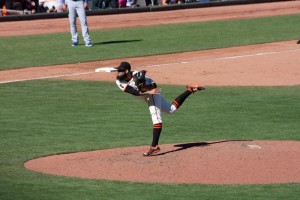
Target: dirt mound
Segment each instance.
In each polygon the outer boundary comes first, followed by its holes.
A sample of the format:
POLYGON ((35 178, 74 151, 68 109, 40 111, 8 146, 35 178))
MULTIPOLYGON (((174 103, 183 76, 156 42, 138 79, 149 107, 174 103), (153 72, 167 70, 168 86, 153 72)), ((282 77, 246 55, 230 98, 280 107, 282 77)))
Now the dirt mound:
POLYGON ((142 154, 147 147, 133 147, 102 150, 49 156, 35 159, 25 163, 25 167, 31 170, 51 174, 74 177, 96 179, 103 179, 127 181, 144 182, 181 183, 227 184, 254 184, 285 183, 300 182, 300 142, 294 141, 212 141, 208 142, 203 142, 161 145, 161 151, 156 156, 150 157, 143 157, 142 154))

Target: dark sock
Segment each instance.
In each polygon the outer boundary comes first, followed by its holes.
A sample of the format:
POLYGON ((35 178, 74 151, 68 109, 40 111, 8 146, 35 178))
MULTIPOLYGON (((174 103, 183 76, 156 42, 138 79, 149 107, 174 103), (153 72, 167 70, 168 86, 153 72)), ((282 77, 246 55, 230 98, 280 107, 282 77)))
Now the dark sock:
POLYGON ((153 131, 153 138, 151 146, 154 147, 158 145, 158 143, 161 131, 162 131, 162 124, 160 123, 158 124, 154 124, 153 131))
POLYGON ((173 101, 173 105, 178 109, 183 103, 190 94, 192 94, 192 92, 188 90, 187 90, 180 95, 173 101))

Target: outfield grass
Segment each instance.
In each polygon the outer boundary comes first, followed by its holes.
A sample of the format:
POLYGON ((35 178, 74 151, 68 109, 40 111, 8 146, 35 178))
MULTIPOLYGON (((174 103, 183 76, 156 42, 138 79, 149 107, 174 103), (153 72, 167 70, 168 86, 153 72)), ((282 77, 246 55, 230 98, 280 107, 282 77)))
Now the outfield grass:
POLYGON ((141 27, 136 28, 103 30, 91 31, 91 37, 95 46, 92 48, 86 48, 81 40, 81 45, 75 48, 71 47, 70 34, 68 33, 27 36, 5 37, 0 37, 0 59, 1 61, 0 70, 36 66, 49 65, 111 59, 116 58, 129 57, 189 51, 219 48, 234 46, 299 39, 300 26, 294 25, 299 23, 300 19, 300 14, 296 15, 291 15, 251 19, 246 19, 227 21, 203 22, 141 27))
MULTIPOLYGON (((152 125, 146 104, 119 90, 114 83, 97 82, 44 80, 46 81, 33 81, 0 85, 1 122, 0 134, 0 170, 0 199, 151 199, 264 199, 298 199, 300 193, 299 184, 249 185, 223 185, 181 184, 154 184, 68 178, 42 174, 23 169, 23 163, 29 159, 52 154, 131 146, 148 145, 151 140, 152 125), (128 113, 129 105, 134 105, 128 113)), ((161 139, 161 143, 199 142, 213 140, 231 140, 235 139, 248 140, 300 140, 300 126, 299 122, 300 116, 300 86, 291 87, 210 87, 206 90, 191 96, 174 116, 164 115, 165 125, 161 139)), ((163 85, 165 99, 171 100, 184 90, 184 86, 169 86, 163 85)))

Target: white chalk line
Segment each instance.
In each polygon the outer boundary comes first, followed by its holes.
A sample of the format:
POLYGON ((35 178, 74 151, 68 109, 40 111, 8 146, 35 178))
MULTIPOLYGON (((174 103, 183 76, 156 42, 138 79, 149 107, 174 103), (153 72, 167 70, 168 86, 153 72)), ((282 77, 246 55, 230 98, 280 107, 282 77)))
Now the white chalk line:
POLYGON ((64 77, 73 76, 84 75, 88 74, 95 73, 94 71, 90 71, 88 72, 77 73, 69 74, 57 75, 49 76, 39 77, 27 79, 21 79, 17 80, 5 81, 0 82, 0 84, 2 83, 6 83, 21 82, 25 81, 38 80, 46 79, 57 78, 64 77))
POLYGON ((227 60, 232 59, 243 58, 259 56, 269 55, 273 54, 286 53, 295 51, 299 51, 300 49, 289 49, 291 50, 279 51, 267 52, 251 54, 241 55, 235 56, 231 56, 209 59, 203 59, 190 61, 186 61, 170 63, 161 64, 145 66, 148 67, 158 67, 171 65, 186 64, 194 63, 199 62, 215 61, 220 60, 227 60))
MULTIPOLYGON (((300 49, 289 49, 291 50, 278 51, 266 52, 251 54, 240 55, 234 56, 230 56, 215 58, 206 59, 202 59, 190 61, 186 61, 170 63, 160 64, 152 65, 148 65, 142 67, 159 67, 171 65, 187 64, 199 62, 214 61, 221 60, 225 60, 242 58, 251 57, 268 55, 273 54, 286 53, 295 51, 299 51, 300 49)), ((34 80, 38 80, 47 79, 64 77, 71 76, 76 76, 89 74, 96 73, 95 71, 90 71, 86 72, 69 74, 65 74, 49 76, 39 77, 36 78, 20 79, 8 81, 1 81, 0 84, 18 82, 29 81, 34 80)))

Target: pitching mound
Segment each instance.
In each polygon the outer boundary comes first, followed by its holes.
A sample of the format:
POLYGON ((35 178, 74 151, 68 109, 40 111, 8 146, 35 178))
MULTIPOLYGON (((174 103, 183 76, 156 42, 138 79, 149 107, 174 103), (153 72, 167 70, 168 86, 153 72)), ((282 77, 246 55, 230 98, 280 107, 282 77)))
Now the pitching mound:
POLYGON ((254 184, 285 183, 300 182, 300 141, 212 141, 208 142, 189 143, 160 145, 161 151, 156 156, 150 157, 143 157, 142 154, 146 149, 145 147, 134 147, 113 149, 74 153, 44 157, 31 160, 25 163, 25 167, 32 170, 49 174, 83 178, 144 182, 181 183, 227 184, 254 184))

